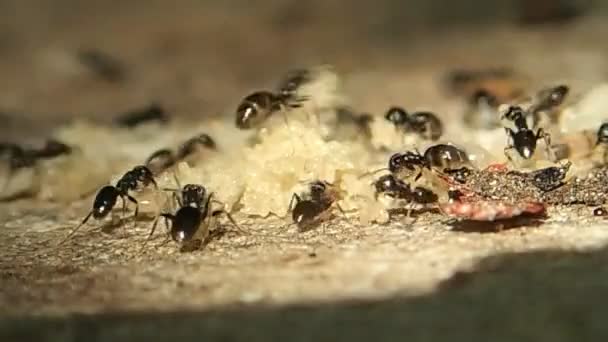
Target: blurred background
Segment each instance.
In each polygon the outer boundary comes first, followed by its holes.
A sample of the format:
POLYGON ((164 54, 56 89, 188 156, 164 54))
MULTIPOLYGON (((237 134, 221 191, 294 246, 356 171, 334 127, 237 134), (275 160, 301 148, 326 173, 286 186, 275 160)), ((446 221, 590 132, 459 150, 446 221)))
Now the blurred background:
POLYGON ((371 112, 382 111, 391 103, 431 107, 436 110, 451 110, 439 84, 444 73, 454 68, 478 68, 490 66, 506 66, 519 69, 535 79, 545 81, 566 80, 582 87, 604 80, 606 73, 603 40, 608 2, 585 0, 499 0, 495 1, 467 0, 449 2, 438 0, 314 0, 304 1, 282 0, 251 1, 239 0, 208 1, 202 0, 133 0, 129 1, 107 0, 1 0, 0 6, 0 118, 4 140, 27 140, 75 117, 106 121, 129 109, 158 101, 175 116, 200 117, 231 112, 242 97, 250 91, 270 87, 289 69, 319 63, 332 63, 345 77, 345 86, 354 105, 371 112))

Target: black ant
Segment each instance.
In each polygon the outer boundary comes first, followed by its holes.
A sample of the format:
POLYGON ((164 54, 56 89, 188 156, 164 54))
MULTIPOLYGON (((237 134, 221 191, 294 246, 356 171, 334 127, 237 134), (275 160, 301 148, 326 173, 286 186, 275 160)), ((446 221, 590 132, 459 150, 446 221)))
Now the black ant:
MULTIPOLYGON (((291 211, 293 223, 295 223, 300 231, 305 231, 318 224, 329 217, 330 213, 329 208, 340 199, 339 192, 334 185, 325 181, 318 180, 310 183, 308 192, 300 194, 294 193, 289 204, 289 211, 291 211)), ((337 209, 344 213, 339 204, 337 209)))
POLYGON ((36 150, 31 150, 31 154, 34 158, 39 159, 48 159, 57 157, 63 155, 68 155, 72 153, 73 149, 69 146, 60 141, 53 139, 48 139, 45 144, 43 148, 36 150))
POLYGON ((273 114, 281 110, 297 108, 301 107, 306 98, 302 97, 293 99, 291 95, 285 96, 281 94, 277 94, 267 91, 257 91, 245 97, 238 106, 236 112, 236 126, 240 129, 249 129, 260 126, 264 122, 273 114))
MULTIPOLYGON (((62 155, 70 154, 73 151, 71 147, 63 143, 53 139, 48 139, 44 147, 39 149, 23 147, 13 143, 0 143, 0 159, 5 160, 7 172, 6 179, 0 193, 3 199, 7 199, 13 197, 24 194, 29 191, 34 183, 39 171, 36 166, 39 160, 55 158, 62 155), (29 179, 29 186, 23 188, 23 183, 20 190, 13 189, 13 190, 6 191, 11 188, 11 182, 15 180, 14 175, 20 171, 29 169, 30 175, 20 179, 29 179)), ((21 182, 17 181, 18 185, 21 182)))
POLYGON ((116 204, 118 198, 121 198, 123 205, 123 215, 126 210, 126 199, 135 204, 135 210, 133 218, 137 218, 139 210, 139 205, 137 200, 128 193, 136 189, 140 186, 145 187, 152 183, 156 189, 158 187, 151 171, 145 166, 140 165, 125 173, 117 182, 115 186, 109 185, 105 186, 98 191, 93 203, 93 208, 76 228, 72 230, 64 240, 60 244, 66 241, 72 236, 92 217, 97 220, 105 218, 112 210, 116 204))
POLYGON ((564 180, 572 164, 573 163, 569 161, 561 166, 554 166, 545 168, 531 172, 529 175, 531 178, 533 184, 540 190, 545 192, 553 190, 563 185, 564 184, 563 180, 564 180))
POLYGON ((493 94, 491 92, 484 89, 479 89, 468 98, 468 108, 464 116, 464 122, 469 126, 475 128, 489 129, 497 127, 499 124, 499 120, 498 109, 500 105, 499 99, 493 94))
POLYGON ((126 78, 126 73, 124 65, 120 61, 104 52, 94 49, 86 49, 78 52, 77 55, 78 60, 98 76, 109 82, 123 82, 126 78))
MULTIPOLYGON (((173 189, 163 189, 173 192, 175 200, 179 206, 175 214, 165 213, 160 214, 159 218, 163 217, 168 228, 169 238, 181 245, 180 251, 190 251, 198 249, 206 238, 208 237, 211 224, 211 219, 221 214, 225 214, 229 220, 239 231, 243 231, 230 214, 223 209, 217 210, 212 210, 211 204, 220 202, 213 199, 214 192, 207 194, 207 190, 204 186, 196 184, 185 184, 181 190, 173 189), (169 229, 168 221, 172 221, 169 229)), ((154 222, 146 242, 151 238, 155 231, 158 221, 158 217, 154 222)))
POLYGON ((392 174, 388 174, 381 177, 374 182, 374 186, 376 191, 375 194, 376 199, 381 194, 389 197, 419 204, 428 204, 437 202, 438 196, 432 191, 423 187, 415 187, 413 190, 409 184, 397 178, 392 174))
POLYGON ((304 69, 296 69, 289 72, 279 84, 277 88, 277 94, 285 99, 296 99, 297 91, 302 85, 311 81, 312 77, 310 70, 302 68, 304 69))
POLYGON ((145 165, 156 174, 160 173, 176 164, 177 162, 185 159, 200 150, 199 148, 212 150, 216 150, 217 146, 214 140, 208 134, 200 134, 188 140, 181 145, 180 146, 175 153, 169 149, 161 149, 155 152, 148 157, 145 162, 145 165))
POLYGON ((144 164, 155 174, 159 174, 166 170, 174 165, 177 161, 176 157, 173 151, 169 149, 160 149, 151 154, 146 160, 144 164))
POLYGON ((537 140, 542 139, 545 141, 547 151, 549 155, 552 153, 550 148, 551 144, 550 135, 540 128, 535 132, 530 128, 526 119, 526 113, 520 106, 510 106, 503 117, 513 123, 515 127, 515 130, 509 127, 504 127, 509 138, 508 144, 504 149, 505 154, 511 162, 512 158, 509 152, 514 149, 515 149, 520 156, 527 160, 533 156, 537 146, 537 140))
POLYGON ((166 112, 163 107, 156 103, 153 103, 145 107, 131 110, 119 116, 115 121, 116 125, 123 127, 130 128, 134 128, 142 124, 155 121, 162 123, 165 123, 169 120, 166 112))
POLYGON ((425 169, 439 168, 441 172, 447 169, 455 169, 469 164, 469 159, 467 153, 453 145, 447 144, 438 144, 427 148, 423 154, 416 150, 412 151, 407 151, 403 153, 395 153, 390 157, 388 165, 388 170, 399 179, 408 179, 415 175, 414 181, 417 181, 422 175, 422 170, 425 169))
POLYGON ((406 217, 410 217, 412 209, 412 205, 417 205, 428 206, 426 205, 437 203, 438 199, 438 195, 430 189, 424 187, 418 186, 412 189, 409 184, 399 179, 392 174, 389 174, 382 176, 373 183, 375 190, 375 197, 377 201, 380 194, 396 200, 404 201, 408 205, 406 217))
POLYGON ((425 151, 423 156, 428 166, 438 168, 442 171, 449 169, 456 169, 470 165, 469 155, 463 150, 456 146, 451 144, 437 144, 427 148, 425 151))
POLYGON ((217 146, 214 140, 207 134, 203 133, 192 138, 183 143, 178 149, 177 153, 177 158, 180 160, 185 158, 198 151, 199 147, 210 150, 216 150, 217 146))
POLYGON ((540 114, 545 111, 553 123, 558 119, 555 116, 554 109, 563 103, 569 92, 569 87, 565 85, 560 85, 544 89, 543 89, 538 93, 535 101, 528 111, 533 116, 533 126, 537 126, 541 119, 540 114))
POLYGON ((385 115, 385 119, 394 124, 396 128, 401 128, 406 131, 410 131, 415 133, 428 140, 436 140, 440 138, 443 133, 443 125, 441 121, 434 113, 428 112, 417 112, 410 114, 401 107, 391 107, 385 115))

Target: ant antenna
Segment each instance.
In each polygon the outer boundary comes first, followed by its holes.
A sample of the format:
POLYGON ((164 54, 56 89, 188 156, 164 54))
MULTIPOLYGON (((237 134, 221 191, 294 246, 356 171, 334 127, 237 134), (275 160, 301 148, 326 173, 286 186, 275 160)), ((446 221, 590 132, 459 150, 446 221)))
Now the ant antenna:
POLYGON ((93 211, 90 211, 80 224, 73 229, 66 237, 57 244, 57 247, 60 246, 70 239, 82 226, 84 226, 89 219, 93 213, 93 211))
POLYGON ((387 168, 381 168, 376 170, 367 172, 362 174, 357 178, 360 179, 364 178, 368 176, 374 175, 382 171, 389 171, 389 169, 387 168))

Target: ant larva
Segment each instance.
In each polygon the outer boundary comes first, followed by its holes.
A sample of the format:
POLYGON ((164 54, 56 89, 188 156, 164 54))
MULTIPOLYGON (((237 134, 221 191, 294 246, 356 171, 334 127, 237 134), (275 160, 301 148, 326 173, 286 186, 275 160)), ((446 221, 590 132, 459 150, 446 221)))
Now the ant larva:
POLYGON ((520 156, 526 160, 531 159, 536 150, 537 144, 537 140, 543 139, 545 143, 548 156, 550 156, 550 159, 555 160, 551 148, 551 142, 550 135, 541 128, 538 128, 536 132, 532 129, 530 127, 526 119, 527 116, 525 111, 520 106, 509 106, 508 108, 501 118, 513 123, 515 130, 509 127, 504 127, 509 138, 507 145, 504 149, 505 156, 513 163, 513 158, 510 152, 514 149, 520 156))
POLYGON ((116 204, 118 198, 121 198, 123 205, 123 216, 126 211, 127 200, 135 204, 135 209, 133 217, 135 221, 139 212, 139 204, 137 200, 129 194, 129 191, 137 190, 141 185, 142 189, 152 183, 156 189, 158 187, 151 171, 145 166, 140 165, 125 173, 117 182, 115 186, 109 185, 102 187, 98 192, 94 200, 92 209, 85 217, 82 222, 67 235, 65 239, 60 242, 61 245, 77 232, 81 227, 87 223, 91 216, 97 220, 105 218, 112 210, 116 204))
POLYGON ((150 155, 146 160, 144 164, 155 174, 158 174, 163 172, 174 165, 178 162, 186 159, 190 156, 202 150, 217 150, 217 146, 214 140, 208 135, 203 133, 192 138, 180 145, 176 152, 166 148, 158 150, 150 155))
POLYGON ((339 209, 344 215, 344 212, 337 203, 341 196, 339 191, 335 185, 325 181, 318 180, 311 182, 307 193, 298 194, 294 193, 288 207, 292 214, 293 223, 297 225, 300 231, 305 231, 325 220, 331 215, 330 207, 335 203, 339 209))
MULTIPOLYGON (((170 239, 176 242, 180 245, 180 251, 190 251, 198 249, 209 234, 212 223, 211 219, 221 214, 226 215, 232 225, 240 231, 244 231, 236 222, 230 214, 225 209, 212 210, 212 203, 224 204, 213 199, 214 192, 208 193, 204 186, 196 184, 186 184, 180 189, 162 189, 166 191, 172 191, 175 199, 179 207, 174 214, 168 213, 161 213, 153 223, 150 233, 145 241, 147 242, 154 234, 159 218, 164 217, 168 232, 167 242, 170 239), (170 229, 167 221, 171 222, 170 229)), ((179 187, 179 183, 176 177, 176 181, 179 187)))
POLYGON ((413 132, 425 139, 430 140, 436 140, 440 138, 443 133, 443 125, 441 121, 434 113, 428 112, 415 112, 410 114, 401 107, 391 107, 385 115, 385 119, 394 124, 398 128, 402 129, 406 132, 413 132))
POLYGON ((166 112, 158 103, 153 103, 145 107, 132 110, 122 114, 117 118, 115 120, 115 124, 122 127, 129 128, 134 128, 142 124, 156 121, 163 124, 168 122, 168 117, 166 112))

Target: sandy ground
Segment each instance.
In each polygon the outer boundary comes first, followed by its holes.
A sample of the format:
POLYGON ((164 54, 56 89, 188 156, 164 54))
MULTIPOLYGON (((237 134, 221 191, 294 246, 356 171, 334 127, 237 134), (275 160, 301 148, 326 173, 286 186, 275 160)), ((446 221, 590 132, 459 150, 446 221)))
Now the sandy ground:
MULTIPOLYGON (((427 341, 449 338, 455 341, 488 340, 528 340, 561 341, 575 338, 603 340, 606 310, 602 299, 608 291, 607 264, 608 225, 604 219, 591 217, 589 208, 551 208, 547 222, 523 221, 518 228, 495 231, 484 226, 460 226, 438 215, 422 214, 415 222, 399 216, 390 225, 362 227, 340 219, 303 235, 292 231, 276 233, 285 222, 237 217, 254 234, 244 236, 228 231, 197 253, 179 254, 171 244, 137 255, 149 225, 94 228, 57 249, 54 244, 84 216, 91 198, 70 205, 22 200, 0 204, 0 341, 78 340, 88 337, 99 341, 134 340, 312 340, 335 341, 338 336, 351 341, 404 338, 427 341)), ((118 112, 156 100, 166 104, 176 116, 186 120, 230 112, 244 93, 273 84, 281 73, 294 66, 331 61, 345 77, 346 89, 357 109, 382 113, 392 103, 407 103, 410 108, 430 106, 446 116, 457 115, 462 109, 458 100, 445 96, 439 82, 445 71, 455 67, 507 65, 522 71, 540 84, 564 80, 580 93, 606 78, 608 69, 600 33, 608 31, 603 18, 591 18, 565 26, 520 29, 500 22, 492 29, 435 27, 416 33, 362 14, 371 9, 360 3, 354 8, 356 28, 329 14, 341 10, 339 5, 326 4, 326 13, 271 3, 259 7, 260 14, 252 17, 248 9, 185 1, 181 6, 169 6, 161 1, 140 2, 78 5, 76 1, 64 1, 71 6, 36 5, 19 2, 4 2, 3 34, 0 38, 0 102, 5 140, 40 141, 46 132, 76 116, 108 121, 118 112), (79 49, 92 47, 104 50, 127 64, 126 81, 117 83, 100 79, 76 63, 72 54, 79 49)))

